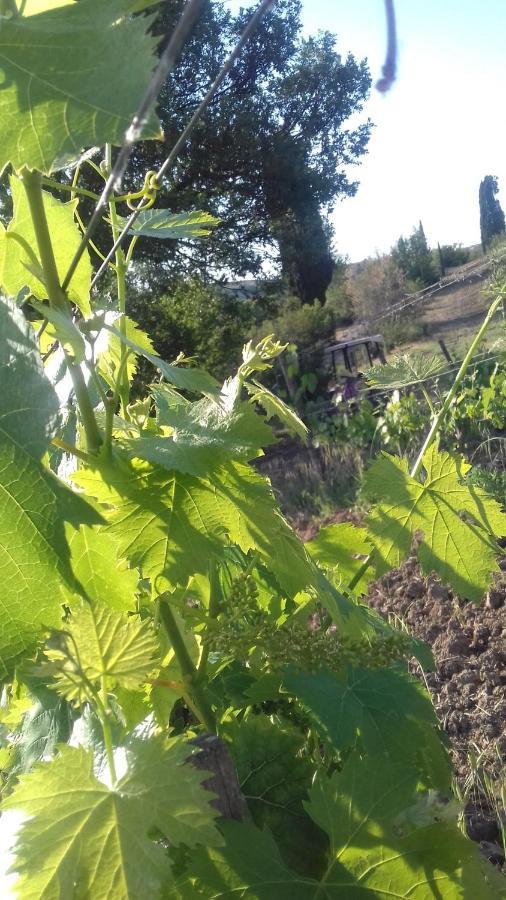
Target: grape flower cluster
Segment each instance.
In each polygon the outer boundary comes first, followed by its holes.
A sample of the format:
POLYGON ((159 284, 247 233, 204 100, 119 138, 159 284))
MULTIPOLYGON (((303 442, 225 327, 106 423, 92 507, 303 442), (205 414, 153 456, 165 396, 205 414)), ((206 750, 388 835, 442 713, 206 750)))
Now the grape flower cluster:
POLYGON ((309 672, 325 668, 337 671, 348 665, 356 667, 379 668, 390 665, 409 655, 410 638, 401 632, 381 634, 356 638, 338 634, 332 629, 313 629, 302 619, 295 622, 291 619, 277 628, 258 603, 258 590, 253 576, 245 574, 235 579, 228 596, 217 617, 209 623, 205 641, 210 652, 240 660, 247 660, 253 651, 265 669, 275 671, 291 664, 309 672))

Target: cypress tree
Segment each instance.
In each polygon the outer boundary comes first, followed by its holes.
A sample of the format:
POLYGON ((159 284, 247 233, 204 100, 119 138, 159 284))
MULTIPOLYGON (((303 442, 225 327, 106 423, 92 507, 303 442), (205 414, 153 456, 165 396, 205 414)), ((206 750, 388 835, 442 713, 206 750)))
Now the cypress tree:
POLYGON ((505 216, 500 204, 496 196, 498 192, 498 178, 487 174, 481 182, 479 190, 480 224, 481 239, 483 252, 485 252, 493 237, 505 232, 505 216))

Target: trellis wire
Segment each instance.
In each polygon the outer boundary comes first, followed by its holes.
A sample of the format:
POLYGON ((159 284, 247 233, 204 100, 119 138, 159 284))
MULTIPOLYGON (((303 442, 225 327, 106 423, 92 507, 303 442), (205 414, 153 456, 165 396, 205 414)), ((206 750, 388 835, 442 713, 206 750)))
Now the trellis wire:
POLYGON ((105 185, 62 284, 63 291, 67 290, 74 273, 84 252, 100 221, 101 215, 118 181, 122 177, 136 141, 140 136, 150 109, 160 90, 163 83, 176 64, 183 46, 201 10, 203 0, 187 0, 180 18, 162 55, 146 92, 127 130, 115 163, 105 185))
MULTIPOLYGON (((242 33, 239 40, 225 62, 202 100, 189 120, 186 126, 173 146, 170 152, 156 174, 155 181, 159 183, 173 164, 183 146, 191 134, 195 126, 231 69, 239 54, 260 20, 275 0, 263 0, 252 16, 242 33)), ((93 288, 106 269, 108 264, 115 254, 142 210, 144 204, 142 199, 137 208, 131 213, 119 235, 94 276, 91 286, 93 288)))

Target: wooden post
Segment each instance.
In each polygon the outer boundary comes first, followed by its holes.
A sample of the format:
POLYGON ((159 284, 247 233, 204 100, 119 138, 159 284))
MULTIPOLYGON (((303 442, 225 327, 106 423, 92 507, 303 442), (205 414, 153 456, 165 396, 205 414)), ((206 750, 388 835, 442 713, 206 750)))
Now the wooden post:
POLYGON ((449 363, 453 363, 453 361, 444 341, 441 337, 438 341, 442 352, 445 358, 449 363))

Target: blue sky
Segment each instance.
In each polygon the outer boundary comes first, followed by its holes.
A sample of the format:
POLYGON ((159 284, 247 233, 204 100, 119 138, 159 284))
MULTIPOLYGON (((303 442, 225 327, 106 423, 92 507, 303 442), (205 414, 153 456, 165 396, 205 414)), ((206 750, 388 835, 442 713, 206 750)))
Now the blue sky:
MULTIPOLYGON (((364 112, 376 124, 363 165, 353 169, 353 177, 361 182, 356 197, 339 202, 332 218, 336 233, 336 249, 353 261, 375 253, 388 251, 401 233, 408 234, 421 218, 430 243, 479 242, 478 187, 485 174, 498 175, 502 191, 499 199, 506 210, 506 0, 396 0, 399 46, 398 80, 388 95, 380 95, 374 90, 364 112)), ((383 0, 303 0, 303 23, 307 34, 324 28, 337 34, 339 51, 368 58, 374 80, 380 75, 385 51, 385 32, 383 0)))

